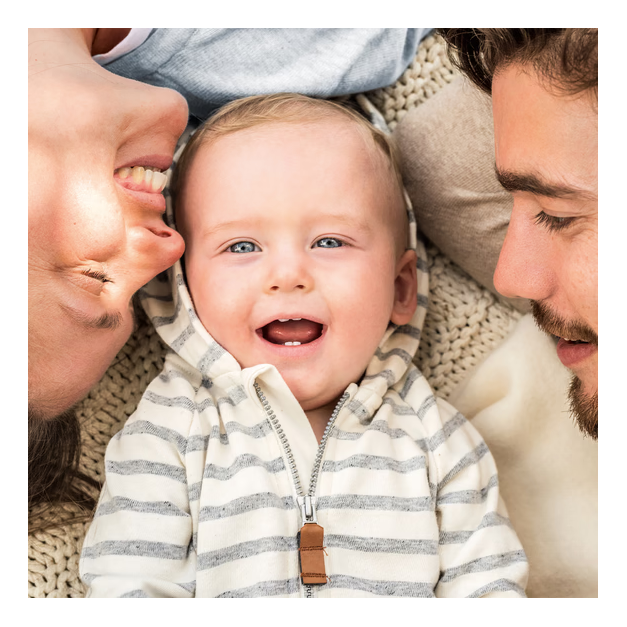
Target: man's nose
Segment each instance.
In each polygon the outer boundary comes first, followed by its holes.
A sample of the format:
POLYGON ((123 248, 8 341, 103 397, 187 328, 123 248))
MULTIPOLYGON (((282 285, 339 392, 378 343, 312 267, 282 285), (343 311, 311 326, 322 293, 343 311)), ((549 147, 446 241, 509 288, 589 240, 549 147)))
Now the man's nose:
POLYGON ((553 269, 551 263, 551 248, 550 235, 541 231, 542 227, 535 224, 533 217, 517 210, 514 206, 510 222, 495 271, 494 278, 494 284, 497 291, 508 298, 520 298, 534 300, 543 300, 549 298, 553 291, 553 269))

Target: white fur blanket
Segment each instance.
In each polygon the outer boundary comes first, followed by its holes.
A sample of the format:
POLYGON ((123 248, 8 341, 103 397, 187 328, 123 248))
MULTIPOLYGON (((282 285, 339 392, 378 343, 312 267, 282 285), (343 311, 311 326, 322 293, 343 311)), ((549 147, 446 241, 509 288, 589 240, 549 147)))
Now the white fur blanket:
POLYGON ((502 494, 511 519, 529 559, 530 575, 527 591, 529 597, 598 597, 598 591, 598 445, 593 439, 584 437, 569 416, 566 396, 570 375, 557 358, 553 341, 538 329, 529 314, 518 322, 511 335, 453 391, 448 400, 471 421, 485 439, 496 460, 502 494))

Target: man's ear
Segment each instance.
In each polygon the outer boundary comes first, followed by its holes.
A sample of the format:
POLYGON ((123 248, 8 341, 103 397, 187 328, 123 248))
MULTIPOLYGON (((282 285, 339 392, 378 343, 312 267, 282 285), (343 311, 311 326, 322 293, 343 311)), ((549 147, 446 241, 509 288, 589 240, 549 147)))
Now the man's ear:
POLYGON ((406 250, 397 263, 396 270, 394 304, 390 318, 393 323, 400 326, 409 323, 417 307, 417 272, 416 268, 417 260, 417 253, 413 250, 406 250))

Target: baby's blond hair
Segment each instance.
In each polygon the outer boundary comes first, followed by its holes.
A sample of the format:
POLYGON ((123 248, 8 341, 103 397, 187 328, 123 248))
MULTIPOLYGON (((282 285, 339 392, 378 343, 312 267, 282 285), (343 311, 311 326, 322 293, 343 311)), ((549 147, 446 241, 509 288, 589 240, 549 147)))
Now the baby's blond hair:
POLYGON ((222 107, 213 115, 194 133, 184 149, 176 165, 170 185, 170 191, 175 202, 178 194, 182 191, 188 171, 197 152, 202 146, 210 144, 224 136, 266 124, 279 123, 308 123, 340 117, 354 123, 367 142, 372 143, 374 150, 381 153, 391 168, 393 175, 393 186, 398 190, 402 215, 401 222, 405 240, 407 231, 404 201, 404 191, 397 148, 390 136, 375 127, 365 118, 353 109, 337 102, 309 97, 298 93, 279 93, 277 94, 253 96, 236 100, 222 107))

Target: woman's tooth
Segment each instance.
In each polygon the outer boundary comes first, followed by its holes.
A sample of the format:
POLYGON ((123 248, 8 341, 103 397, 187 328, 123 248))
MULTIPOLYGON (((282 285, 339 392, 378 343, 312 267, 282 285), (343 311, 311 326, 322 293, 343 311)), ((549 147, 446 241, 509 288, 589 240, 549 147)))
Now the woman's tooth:
POLYGON ((167 178, 165 174, 160 172, 154 171, 152 177, 151 185, 153 192, 158 192, 162 191, 165 186, 167 178))
POLYGON ((146 191, 158 192, 162 192, 167 182, 167 178, 166 174, 152 168, 141 166, 136 166, 132 167, 125 167, 119 168, 116 172, 118 178, 123 179, 132 178, 133 183, 139 185, 144 184, 146 191))
POLYGON ((132 172, 133 181, 138 184, 142 183, 144 179, 145 170, 144 167, 140 166, 137 166, 133 167, 132 172))

